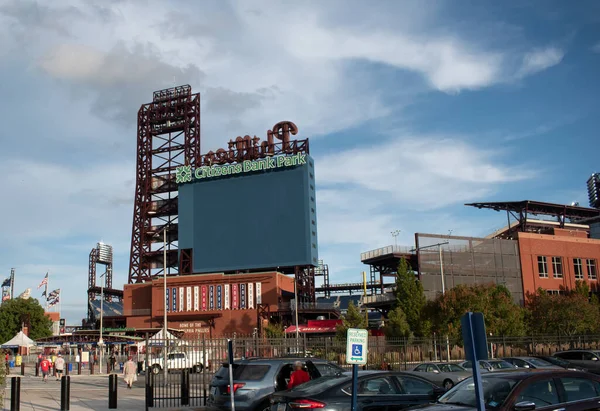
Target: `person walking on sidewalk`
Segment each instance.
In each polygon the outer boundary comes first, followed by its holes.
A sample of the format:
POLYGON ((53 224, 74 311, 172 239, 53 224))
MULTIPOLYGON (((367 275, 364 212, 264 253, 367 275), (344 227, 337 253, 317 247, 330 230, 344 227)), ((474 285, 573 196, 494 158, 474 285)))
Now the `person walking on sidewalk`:
POLYGON ((123 370, 123 377, 129 389, 133 388, 132 387, 133 382, 137 381, 137 367, 135 363, 133 361, 131 355, 130 357, 129 355, 128 360, 124 365, 123 370))
POLYGON ((60 380, 63 374, 65 363, 65 361, 60 352, 54 362, 54 367, 56 374, 56 381, 60 380))
POLYGON ((47 379, 50 369, 50 365, 51 367, 50 361, 45 357, 47 356, 43 356, 41 361, 40 364, 40 369, 42 373, 43 380, 46 384, 47 379))

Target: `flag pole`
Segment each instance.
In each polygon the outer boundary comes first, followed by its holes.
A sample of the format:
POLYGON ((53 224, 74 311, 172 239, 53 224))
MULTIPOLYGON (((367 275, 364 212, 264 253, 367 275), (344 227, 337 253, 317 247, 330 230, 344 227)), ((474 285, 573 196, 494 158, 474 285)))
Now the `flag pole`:
POLYGON ((10 295, 11 301, 14 297, 14 284, 15 268, 11 268, 11 281, 10 285, 11 289, 10 291, 10 295))
POLYGON ((47 313, 49 309, 48 301, 49 275, 49 271, 47 271, 45 289, 45 293, 46 303, 45 305, 47 313))

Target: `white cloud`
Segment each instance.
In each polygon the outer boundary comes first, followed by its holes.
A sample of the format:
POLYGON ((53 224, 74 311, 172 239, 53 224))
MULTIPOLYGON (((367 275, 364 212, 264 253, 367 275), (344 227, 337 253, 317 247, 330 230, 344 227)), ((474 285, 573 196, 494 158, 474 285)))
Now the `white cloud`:
POLYGON ((548 47, 546 48, 532 51, 524 55, 522 65, 516 76, 521 78, 530 75, 543 71, 560 63, 562 60, 565 54, 563 50, 553 47, 548 47))

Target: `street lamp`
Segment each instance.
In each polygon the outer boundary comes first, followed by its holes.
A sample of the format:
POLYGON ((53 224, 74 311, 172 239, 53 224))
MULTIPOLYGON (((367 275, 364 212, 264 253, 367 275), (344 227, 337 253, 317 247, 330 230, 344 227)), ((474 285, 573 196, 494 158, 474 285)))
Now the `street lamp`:
POLYGON ((401 231, 402 230, 393 230, 395 231, 391 231, 391 235, 392 235, 394 239, 394 243, 396 249, 397 247, 397 238, 401 231))
POLYGON ((99 373, 102 374, 103 352, 104 343, 103 340, 103 312, 104 290, 104 283, 102 279, 107 273, 107 270, 100 276, 101 282, 101 293, 100 316, 100 333, 99 337, 98 346, 100 351, 99 360, 99 373))

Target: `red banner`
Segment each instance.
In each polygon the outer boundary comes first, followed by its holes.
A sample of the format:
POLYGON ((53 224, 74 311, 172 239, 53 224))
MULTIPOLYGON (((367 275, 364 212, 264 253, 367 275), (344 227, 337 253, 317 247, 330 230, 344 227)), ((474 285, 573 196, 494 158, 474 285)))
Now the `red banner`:
POLYGON ((237 284, 232 284, 231 287, 232 309, 238 309, 239 301, 239 285, 237 284))
POLYGON ((202 286, 201 289, 201 309, 202 311, 206 311, 207 307, 207 286, 202 286))

